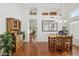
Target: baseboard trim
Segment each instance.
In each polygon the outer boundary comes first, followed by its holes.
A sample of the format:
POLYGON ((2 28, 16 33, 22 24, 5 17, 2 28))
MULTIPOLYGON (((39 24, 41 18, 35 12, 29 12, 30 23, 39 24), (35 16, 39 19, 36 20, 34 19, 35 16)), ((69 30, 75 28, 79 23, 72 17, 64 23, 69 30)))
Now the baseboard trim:
POLYGON ((77 47, 78 49, 79 47, 79 46, 73 44, 73 46, 77 47))

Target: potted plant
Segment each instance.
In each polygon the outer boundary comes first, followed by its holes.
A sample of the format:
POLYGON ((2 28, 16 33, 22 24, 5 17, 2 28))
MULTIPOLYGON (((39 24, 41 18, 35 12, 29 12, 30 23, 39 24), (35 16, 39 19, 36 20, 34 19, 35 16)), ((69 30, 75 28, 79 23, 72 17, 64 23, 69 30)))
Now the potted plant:
POLYGON ((1 39, 3 43, 2 48, 4 49, 3 54, 7 56, 9 56, 11 54, 12 46, 13 46, 12 42, 13 42, 11 34, 12 33, 6 32, 5 33, 1 35, 1 39))

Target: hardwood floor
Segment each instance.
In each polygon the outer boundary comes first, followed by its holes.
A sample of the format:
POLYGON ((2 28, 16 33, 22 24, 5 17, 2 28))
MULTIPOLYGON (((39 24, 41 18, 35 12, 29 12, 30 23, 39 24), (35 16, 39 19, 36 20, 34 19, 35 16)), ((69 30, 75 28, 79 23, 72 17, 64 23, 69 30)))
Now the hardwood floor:
POLYGON ((18 51, 16 51, 16 53, 14 53, 12 54, 13 56, 79 56, 79 48, 75 46, 73 46, 72 52, 52 52, 48 49, 48 43, 45 42, 38 42, 38 43, 29 42, 29 43, 20 43, 23 44, 23 46, 19 48, 19 50, 18 51), (18 54, 17 52, 19 52, 18 54), (17 54, 16 53, 17 53, 17 54))

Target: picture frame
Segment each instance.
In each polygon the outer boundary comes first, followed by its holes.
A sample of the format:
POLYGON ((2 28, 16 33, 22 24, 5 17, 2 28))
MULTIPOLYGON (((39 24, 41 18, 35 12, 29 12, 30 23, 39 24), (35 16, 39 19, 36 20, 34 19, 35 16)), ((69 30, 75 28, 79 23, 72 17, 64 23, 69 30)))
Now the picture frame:
POLYGON ((37 8, 30 8, 29 13, 29 15, 37 15, 37 8))
POLYGON ((58 23, 53 20, 42 20, 42 32, 54 32, 58 31, 58 23))

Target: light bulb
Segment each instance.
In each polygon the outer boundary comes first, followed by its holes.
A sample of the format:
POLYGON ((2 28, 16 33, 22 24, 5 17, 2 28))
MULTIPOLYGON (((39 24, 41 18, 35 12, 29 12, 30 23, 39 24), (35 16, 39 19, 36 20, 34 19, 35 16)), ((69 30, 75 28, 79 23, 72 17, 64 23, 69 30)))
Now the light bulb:
POLYGON ((61 20, 59 20, 59 22, 64 22, 61 20))
POLYGON ((67 20, 64 20, 64 22, 67 22, 67 20))

